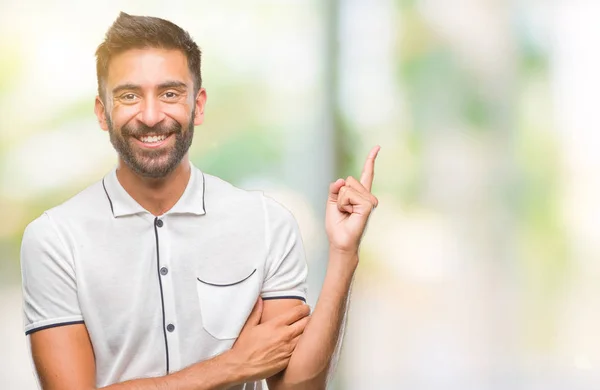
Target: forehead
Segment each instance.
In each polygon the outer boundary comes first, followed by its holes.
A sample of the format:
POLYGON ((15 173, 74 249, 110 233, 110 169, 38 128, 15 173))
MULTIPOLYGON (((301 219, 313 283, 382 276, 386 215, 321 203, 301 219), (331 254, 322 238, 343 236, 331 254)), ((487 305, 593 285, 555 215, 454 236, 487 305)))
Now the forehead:
POLYGON ((108 66, 107 85, 112 86, 122 83, 132 83, 143 87, 156 85, 166 80, 181 80, 187 84, 191 82, 191 75, 188 68, 187 58, 181 50, 153 48, 145 48, 143 49, 134 49, 128 50, 113 57, 110 61, 108 66))

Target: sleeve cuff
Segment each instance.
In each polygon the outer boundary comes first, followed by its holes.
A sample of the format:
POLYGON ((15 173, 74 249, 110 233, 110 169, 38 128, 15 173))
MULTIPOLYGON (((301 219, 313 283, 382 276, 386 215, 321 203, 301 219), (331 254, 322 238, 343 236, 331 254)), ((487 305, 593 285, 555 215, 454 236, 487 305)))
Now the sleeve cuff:
POLYGON ((280 292, 272 292, 262 293, 260 297, 264 300, 285 299, 297 299, 302 301, 306 303, 306 294, 300 291, 282 291, 280 292))
POLYGON ((25 326, 25 335, 29 335, 38 331, 55 327, 71 325, 78 324, 84 324, 83 318, 80 316, 76 317, 39 321, 25 326))

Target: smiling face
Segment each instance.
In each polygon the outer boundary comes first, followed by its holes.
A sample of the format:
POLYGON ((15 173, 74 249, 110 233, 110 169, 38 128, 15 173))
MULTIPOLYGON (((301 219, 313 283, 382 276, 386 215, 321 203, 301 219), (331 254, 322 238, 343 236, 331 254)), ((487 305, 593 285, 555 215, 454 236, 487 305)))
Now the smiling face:
POLYGON ((206 100, 206 93, 203 88, 194 96, 194 82, 188 66, 187 58, 182 51, 154 48, 128 50, 113 57, 108 66, 108 72, 104 88, 104 103, 99 96, 96 100, 95 111, 102 128, 109 132, 111 141, 122 162, 134 172, 143 177, 156 178, 164 177, 174 170, 186 155, 193 138, 194 126, 202 124, 204 107, 206 100))

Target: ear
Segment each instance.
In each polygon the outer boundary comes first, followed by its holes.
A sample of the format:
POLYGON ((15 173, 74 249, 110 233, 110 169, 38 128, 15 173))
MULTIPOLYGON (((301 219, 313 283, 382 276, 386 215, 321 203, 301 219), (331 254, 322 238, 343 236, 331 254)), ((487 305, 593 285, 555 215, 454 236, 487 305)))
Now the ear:
POLYGON ((204 109, 206 104, 207 98, 206 90, 202 87, 195 98, 195 110, 194 125, 197 126, 203 124, 204 114, 204 109))
POLYGON ((106 119, 105 108, 104 104, 98 95, 97 97, 96 95, 94 110, 102 130, 107 131, 108 127, 106 119))

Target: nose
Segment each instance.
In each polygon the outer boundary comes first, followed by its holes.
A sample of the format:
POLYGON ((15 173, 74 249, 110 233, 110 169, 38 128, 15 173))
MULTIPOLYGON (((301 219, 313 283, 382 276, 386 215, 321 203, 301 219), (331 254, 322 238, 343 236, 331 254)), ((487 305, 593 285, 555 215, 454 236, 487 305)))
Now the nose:
POLYGON ((159 99, 147 98, 142 103, 140 112, 137 118, 148 127, 152 127, 163 120, 165 116, 161 109, 159 99))

